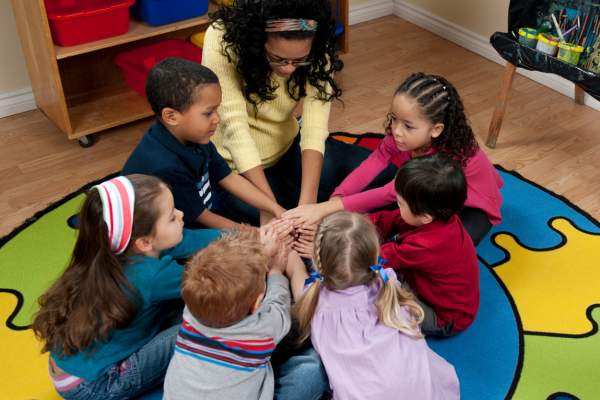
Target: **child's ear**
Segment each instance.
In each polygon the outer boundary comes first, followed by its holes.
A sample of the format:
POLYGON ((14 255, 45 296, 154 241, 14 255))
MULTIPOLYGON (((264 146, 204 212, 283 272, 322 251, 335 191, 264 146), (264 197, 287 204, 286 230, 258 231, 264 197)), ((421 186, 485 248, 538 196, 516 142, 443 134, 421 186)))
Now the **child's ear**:
POLYGON ((434 221, 434 218, 428 214, 424 214, 420 216, 421 220, 421 221, 423 224, 424 225, 428 224, 434 221))
POLYGON ((257 298, 255 302, 252 305, 250 309, 250 314, 255 314, 260 304, 264 297, 264 293, 261 293, 257 298))
POLYGON ((143 237, 136 239, 134 242, 135 247, 138 251, 142 253, 146 253, 151 251, 153 250, 152 241, 147 237, 143 237))
POLYGON ((445 125, 441 123, 438 123, 432 127, 431 136, 432 138, 436 138, 440 136, 444 129, 445 125))
POLYGON ((166 107, 162 110, 161 117, 161 118, 163 122, 172 126, 177 126, 178 124, 178 117, 179 113, 175 110, 171 108, 167 107, 166 107))

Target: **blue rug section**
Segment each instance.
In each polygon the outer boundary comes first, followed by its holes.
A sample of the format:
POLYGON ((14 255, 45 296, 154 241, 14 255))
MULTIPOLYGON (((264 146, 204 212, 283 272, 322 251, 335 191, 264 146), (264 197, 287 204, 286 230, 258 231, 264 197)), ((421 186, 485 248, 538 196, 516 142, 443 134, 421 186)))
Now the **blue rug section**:
POLYGON ((501 210, 503 221, 497 226, 493 226, 488 236, 477 246, 477 253, 489 264, 494 264, 504 259, 504 253, 492 244, 489 238, 494 232, 509 232, 516 236, 525 246, 537 249, 544 249, 553 247, 562 242, 559 234, 548 227, 548 220, 553 217, 562 216, 570 220, 580 229, 588 232, 599 233, 600 229, 583 215, 562 200, 550 194, 541 188, 534 186, 508 173, 499 171, 505 184, 501 191, 503 195, 503 204, 501 210))
POLYGON ((480 262, 480 288, 481 292, 480 307, 476 318, 472 326, 467 330, 451 338, 443 338, 427 337, 429 347, 455 367, 459 379, 461 391, 461 400, 499 400, 504 399, 509 391, 519 363, 520 336, 517 322, 510 302, 501 286, 492 273, 484 264, 480 262))

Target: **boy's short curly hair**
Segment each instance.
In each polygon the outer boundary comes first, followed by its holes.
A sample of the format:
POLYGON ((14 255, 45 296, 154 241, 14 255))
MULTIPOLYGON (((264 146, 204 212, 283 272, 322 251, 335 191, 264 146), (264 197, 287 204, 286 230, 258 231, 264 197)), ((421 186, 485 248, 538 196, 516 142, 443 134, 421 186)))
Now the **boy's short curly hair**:
POLYGON ((182 277, 182 286, 181 291, 182 297, 189 311, 198 321, 207 326, 218 328, 230 326, 244 319, 259 295, 265 291, 266 284, 265 275, 268 271, 266 254, 256 229, 249 231, 229 231, 221 238, 213 241, 205 249, 197 251, 186 263, 182 277))
POLYGON ((183 114, 199 99, 200 93, 198 89, 209 84, 219 83, 218 77, 213 71, 206 67, 194 62, 180 58, 173 57, 167 58, 157 63, 150 71, 147 78, 145 86, 145 91, 147 99, 154 113, 160 117, 164 108, 171 108, 183 114))

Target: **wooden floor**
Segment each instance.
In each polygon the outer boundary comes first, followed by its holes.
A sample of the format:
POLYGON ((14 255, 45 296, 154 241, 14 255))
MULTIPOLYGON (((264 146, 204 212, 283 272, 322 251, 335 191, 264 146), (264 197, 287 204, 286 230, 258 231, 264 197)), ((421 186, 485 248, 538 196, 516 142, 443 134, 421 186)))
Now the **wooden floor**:
MULTIPOLYGON (((486 148, 485 141, 504 67, 483 58, 395 16, 390 16, 350 27, 350 54, 344 60, 346 68, 338 75, 344 87, 344 106, 335 101, 329 125, 330 132, 343 131, 353 133, 382 132, 384 118, 389 109, 395 88, 411 73, 420 71, 444 76, 456 85, 468 111, 477 139, 492 162, 517 171, 527 178, 567 198, 600 221, 600 113, 586 106, 578 106, 569 98, 517 74, 496 149, 486 148)), ((77 141, 70 141, 38 109, 0 119, 0 236, 7 234, 25 219, 85 184, 120 170, 144 132, 155 120, 150 118, 94 135, 97 144, 87 149, 80 147, 77 141)))

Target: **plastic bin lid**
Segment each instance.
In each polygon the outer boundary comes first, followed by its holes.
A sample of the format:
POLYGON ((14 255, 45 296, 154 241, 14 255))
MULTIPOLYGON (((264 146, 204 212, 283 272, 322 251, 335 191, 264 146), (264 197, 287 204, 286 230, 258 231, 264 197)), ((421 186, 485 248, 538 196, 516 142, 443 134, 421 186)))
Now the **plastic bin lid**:
POLYGON ((129 7, 135 3, 135 0, 45 0, 45 5, 48 18, 55 20, 65 20, 96 15, 110 12, 119 9, 129 7))

